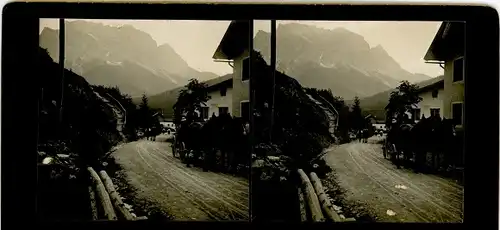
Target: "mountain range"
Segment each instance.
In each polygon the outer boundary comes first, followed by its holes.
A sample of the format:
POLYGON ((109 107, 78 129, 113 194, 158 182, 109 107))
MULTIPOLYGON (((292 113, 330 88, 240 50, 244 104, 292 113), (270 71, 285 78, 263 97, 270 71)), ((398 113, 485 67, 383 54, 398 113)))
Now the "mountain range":
MULTIPOLYGON (((66 68, 84 77, 90 84, 112 86, 118 86, 121 91, 137 98, 146 93, 150 98, 150 103, 152 107, 169 109, 175 102, 181 86, 185 85, 189 79, 196 78, 201 81, 216 78, 217 74, 195 70, 168 44, 158 45, 151 35, 130 25, 112 26, 94 22, 78 21, 66 21, 66 68)), ((331 30, 297 23, 279 24, 277 31, 277 69, 299 81, 303 86, 324 89, 331 89, 335 96, 341 96, 348 102, 355 96, 362 98, 362 106, 379 110, 380 105, 388 99, 389 92, 397 86, 401 80, 408 80, 414 83, 432 79, 425 74, 413 74, 403 69, 380 45, 371 48, 362 36, 343 28, 338 28, 331 30)), ((52 59, 58 62, 58 29, 44 28, 40 35, 40 47, 47 49, 52 59)), ((270 34, 259 30, 254 39, 254 49, 260 52, 268 63, 270 58, 270 34)))
MULTIPOLYGON (((194 78, 205 80, 217 77, 214 73, 198 71, 190 67, 184 59, 168 44, 158 45, 151 35, 129 25, 119 26, 112 26, 96 22, 78 21, 66 21, 65 67, 82 76, 92 85, 118 86, 123 92, 133 96, 139 96, 144 93, 151 95, 163 92, 186 84, 189 79, 194 78)), ((59 42, 59 31, 47 27, 42 30, 39 43, 41 47, 47 49, 52 59, 58 62, 59 42)))
MULTIPOLYGON (((381 45, 371 47, 362 36, 343 28, 337 28, 332 30, 296 23, 279 24, 276 31, 277 57, 277 69, 296 79, 304 86, 318 88, 330 88, 336 96, 341 96, 346 99, 351 99, 355 96, 365 97, 394 88, 403 80, 408 80, 412 82, 418 82, 432 78, 423 74, 413 74, 403 69, 385 50, 381 45)), ((268 63, 270 58, 270 34, 261 30, 257 32, 254 41, 254 48, 261 53, 268 63)))

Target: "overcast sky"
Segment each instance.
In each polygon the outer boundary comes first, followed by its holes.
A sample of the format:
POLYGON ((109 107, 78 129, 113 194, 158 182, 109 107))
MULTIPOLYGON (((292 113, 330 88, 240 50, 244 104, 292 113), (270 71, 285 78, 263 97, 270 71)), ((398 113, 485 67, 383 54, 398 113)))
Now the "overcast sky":
MULTIPOLYGON (((414 73, 423 73, 433 77, 443 74, 443 70, 437 65, 425 64, 423 58, 441 23, 437 22, 378 22, 340 21, 335 22, 317 21, 300 21, 300 23, 309 24, 328 29, 343 27, 363 36, 370 46, 382 45, 391 56, 405 69, 414 73)), ((233 71, 226 63, 219 63, 213 62, 212 57, 230 22, 226 21, 173 21, 123 20, 90 20, 112 25, 118 25, 129 24, 140 30, 147 32, 157 41, 158 45, 168 43, 187 61, 190 66, 201 71, 209 71, 222 75, 233 71)), ((259 30, 269 31, 270 21, 255 21, 254 34, 259 30)), ((40 32, 45 27, 58 28, 58 20, 41 19, 40 32)), ((276 23, 290 23, 285 21, 279 21, 276 23)))

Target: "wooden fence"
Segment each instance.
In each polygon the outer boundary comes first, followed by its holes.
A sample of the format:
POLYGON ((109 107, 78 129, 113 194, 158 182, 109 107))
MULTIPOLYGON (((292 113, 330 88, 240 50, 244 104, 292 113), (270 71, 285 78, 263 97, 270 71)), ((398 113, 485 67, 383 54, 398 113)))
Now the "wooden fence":
POLYGON ((95 220, 105 219, 106 220, 117 220, 121 219, 128 220, 138 220, 147 219, 147 217, 137 217, 128 210, 114 187, 113 183, 111 179, 104 170, 100 170, 99 175, 92 167, 88 167, 87 169, 90 175, 90 178, 92 182, 88 187, 89 191, 90 202, 92 213, 92 219, 95 220))
POLYGON ((314 171, 310 173, 309 178, 307 175, 302 169, 298 169, 298 174, 300 178, 301 184, 298 189, 298 194, 299 198, 301 219, 304 223, 305 221, 320 222, 328 221, 337 222, 344 222, 355 221, 355 218, 349 218, 343 219, 334 209, 327 195, 324 191, 323 187, 320 180, 314 171))

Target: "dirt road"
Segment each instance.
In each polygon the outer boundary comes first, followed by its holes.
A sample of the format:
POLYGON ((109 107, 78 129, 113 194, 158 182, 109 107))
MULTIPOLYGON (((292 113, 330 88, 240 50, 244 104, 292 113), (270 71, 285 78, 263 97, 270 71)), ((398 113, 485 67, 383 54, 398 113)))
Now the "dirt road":
POLYGON ((137 195, 156 204, 174 217, 174 220, 197 220, 201 221, 210 220, 247 220, 249 211, 249 187, 248 180, 218 173, 204 172, 198 168, 188 168, 177 159, 172 156, 171 149, 167 142, 159 142, 163 139, 158 137, 157 142, 143 140, 126 144, 113 154, 116 161, 125 171, 128 183, 138 191, 137 195))
POLYGON ((325 160, 335 170, 336 178, 339 186, 346 190, 345 200, 362 203, 368 211, 377 221, 388 222, 463 222, 463 188, 454 181, 427 174, 418 174, 406 169, 397 169, 390 161, 383 158, 381 146, 372 139, 367 143, 354 142, 338 146, 325 155, 325 160))

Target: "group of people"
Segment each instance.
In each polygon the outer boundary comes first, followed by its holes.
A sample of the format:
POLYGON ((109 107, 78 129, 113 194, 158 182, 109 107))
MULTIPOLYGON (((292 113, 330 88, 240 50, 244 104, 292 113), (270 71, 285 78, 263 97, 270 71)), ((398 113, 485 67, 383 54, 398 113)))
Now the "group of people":
POLYGON ((368 142, 369 134, 369 130, 366 128, 362 129, 357 132, 357 140, 362 143, 366 143, 368 142))
POLYGON ((162 128, 160 127, 149 127, 151 128, 146 128, 144 131, 144 138, 145 136, 147 140, 154 141, 156 140, 156 136, 160 135, 162 132, 162 128))
POLYGON ((188 166, 201 165, 205 171, 209 170, 216 171, 225 171, 235 173, 238 171, 238 166, 244 165, 248 165, 249 155, 248 149, 249 145, 249 123, 240 118, 232 117, 229 113, 225 113, 218 116, 212 113, 212 117, 206 121, 204 121, 195 115, 194 119, 186 119, 178 125, 178 129, 173 146, 174 156, 177 156, 188 166))

